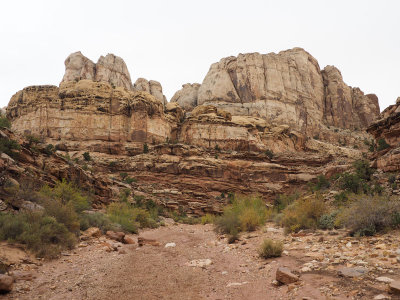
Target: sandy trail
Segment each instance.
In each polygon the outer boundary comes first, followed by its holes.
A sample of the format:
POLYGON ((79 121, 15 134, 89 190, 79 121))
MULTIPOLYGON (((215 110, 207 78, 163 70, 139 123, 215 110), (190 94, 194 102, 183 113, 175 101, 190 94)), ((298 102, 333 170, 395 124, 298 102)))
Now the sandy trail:
POLYGON ((312 258, 305 258, 301 252, 291 251, 289 256, 266 260, 259 258, 256 251, 263 238, 268 236, 283 240, 283 233, 259 231, 244 235, 239 243, 229 246, 224 239, 220 241, 210 225, 184 225, 180 224, 144 231, 139 235, 148 238, 155 239, 162 244, 158 246, 146 245, 142 247, 135 245, 122 245, 119 251, 106 252, 100 240, 92 240, 87 247, 78 247, 67 256, 45 263, 37 268, 37 277, 32 281, 17 282, 15 291, 6 296, 0 296, 0 299, 67 299, 71 300, 90 299, 215 299, 304 299, 352 299, 372 299, 380 290, 367 292, 362 296, 353 298, 356 287, 345 288, 346 280, 337 276, 335 272, 315 272, 301 275, 301 284, 277 287, 271 284, 275 277, 277 266, 287 266, 295 271, 312 258), (194 259, 210 259, 213 263, 205 267, 191 267, 186 264, 194 259), (322 293, 321 288, 330 285, 338 286, 336 295, 328 297, 322 293), (176 247, 165 248, 164 245, 170 242, 176 243, 176 247))

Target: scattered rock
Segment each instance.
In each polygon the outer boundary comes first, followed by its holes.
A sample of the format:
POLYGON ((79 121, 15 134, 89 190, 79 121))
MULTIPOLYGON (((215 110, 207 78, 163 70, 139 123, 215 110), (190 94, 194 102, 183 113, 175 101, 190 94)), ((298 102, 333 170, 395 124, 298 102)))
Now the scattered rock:
POLYGON ((281 267, 277 269, 276 274, 276 280, 283 284, 288 284, 293 283, 299 280, 299 277, 291 272, 289 268, 283 267, 281 267))
POLYGON ((390 300, 391 298, 392 297, 382 294, 380 294, 376 296, 372 299, 377 300, 390 300))
POLYGON ((106 234, 107 237, 113 240, 115 240, 119 242, 123 242, 124 236, 125 238, 125 233, 121 232, 107 231, 106 234))
POLYGON ((159 246, 160 246, 160 243, 157 241, 153 239, 147 239, 142 237, 138 237, 138 243, 139 247, 146 245, 159 246))
POLYGON ((13 277, 8 275, 0 274, 0 292, 6 292, 6 293, 11 291, 13 287, 14 279, 13 277))
POLYGON ((80 238, 80 239, 84 241, 89 239, 92 238, 97 238, 101 236, 102 234, 101 230, 99 228, 95 227, 91 227, 84 231, 83 233, 80 238))
POLYGON ((231 282, 233 283, 228 283, 227 286, 228 287, 240 286, 249 283, 247 282, 231 282))
POLYGON ((389 287, 389 291, 394 294, 399 295, 400 295, 400 281, 394 281, 390 283, 389 287))
POLYGON ((386 283, 390 283, 394 281, 393 279, 386 277, 377 277, 376 280, 380 282, 386 283))
POLYGON ((198 260, 193 260, 187 263, 186 262, 186 266, 193 267, 199 267, 203 268, 212 264, 212 260, 210 259, 196 259, 198 260))
POLYGON ((368 272, 368 269, 363 267, 344 267, 339 270, 338 275, 340 276, 352 278, 355 278, 363 276, 368 272))
POLYGON ((135 240, 131 237, 127 235, 125 235, 123 239, 123 243, 126 244, 135 244, 135 240))
POLYGON ((174 247, 176 247, 176 243, 172 242, 168 243, 165 245, 165 248, 174 247))

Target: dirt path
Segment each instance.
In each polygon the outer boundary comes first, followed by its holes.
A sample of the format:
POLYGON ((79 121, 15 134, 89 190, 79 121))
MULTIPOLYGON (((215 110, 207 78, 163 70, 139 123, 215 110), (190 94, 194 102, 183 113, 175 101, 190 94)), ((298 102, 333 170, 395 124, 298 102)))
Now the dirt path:
POLYGON ((0 296, 0 299, 67 299, 71 300, 90 299, 204 299, 373 299, 374 295, 384 292, 384 286, 364 286, 359 280, 349 285, 349 280, 338 277, 336 271, 315 271, 302 274, 300 283, 277 287, 270 283, 275 279, 275 273, 278 266, 287 266, 293 270, 300 270, 304 263, 314 259, 304 256, 304 251, 291 250, 289 255, 285 255, 277 259, 264 260, 259 258, 256 251, 263 238, 268 236, 283 240, 282 231, 270 232, 259 231, 244 235, 239 243, 229 246, 224 239, 220 241, 210 225, 172 225, 142 232, 141 236, 159 241, 161 246, 146 245, 141 248, 136 245, 122 245, 118 251, 107 252, 101 239, 91 240, 86 247, 79 247, 60 259, 44 263, 35 270, 37 277, 31 281, 17 281, 14 291, 6 296, 0 296), (213 264, 203 267, 188 266, 187 263, 197 259, 210 259, 213 264), (176 242, 176 247, 165 248, 165 243, 176 242))

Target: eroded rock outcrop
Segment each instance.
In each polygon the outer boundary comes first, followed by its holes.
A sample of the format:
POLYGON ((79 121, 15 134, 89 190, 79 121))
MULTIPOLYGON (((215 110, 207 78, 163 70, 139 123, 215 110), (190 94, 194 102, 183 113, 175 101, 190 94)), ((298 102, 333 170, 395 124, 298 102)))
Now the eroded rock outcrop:
POLYGON ((142 78, 138 78, 133 86, 135 90, 139 91, 143 91, 148 93, 152 95, 164 105, 166 105, 167 101, 165 96, 163 93, 161 84, 157 81, 153 80, 148 81, 147 79, 142 78))
POLYGON ((364 96, 361 91, 348 87, 343 81, 340 73, 335 67, 329 67, 321 71, 317 61, 308 53, 299 47, 277 53, 262 54, 256 53, 240 54, 236 57, 227 57, 212 65, 198 92, 198 104, 210 104, 220 107, 234 115, 251 116, 259 117, 278 124, 286 124, 295 129, 312 134, 319 131, 322 126, 335 126, 343 128, 359 128, 364 127, 377 117, 380 109, 376 98, 372 96, 364 96))
POLYGON ((182 85, 182 89, 176 92, 170 101, 173 102, 177 102, 185 111, 189 112, 193 110, 198 104, 198 91, 201 85, 197 83, 191 84, 187 83, 189 84, 186 84, 182 85))
POLYGON ((136 91, 129 91, 120 87, 114 88, 106 82, 97 82, 89 80, 82 80, 77 82, 71 81, 61 83, 60 87, 52 86, 42 86, 28 87, 17 93, 11 98, 7 110, 8 117, 13 120, 12 127, 16 132, 33 134, 54 140, 53 145, 61 142, 69 144, 69 149, 80 149, 84 147, 94 151, 118 153, 128 151, 132 143, 148 143, 163 142, 170 137, 176 123, 164 113, 164 105, 148 93, 136 91))
POLYGON ((392 172, 400 170, 400 97, 398 97, 396 103, 396 104, 390 106, 383 111, 380 115, 380 119, 375 122, 368 127, 367 130, 371 135, 373 135, 378 146, 377 151, 374 156, 376 166, 384 171, 390 171, 392 172))
POLYGON ((65 62, 65 74, 61 82, 78 81, 84 79, 110 83, 114 87, 122 87, 129 90, 132 90, 132 84, 129 72, 123 59, 113 54, 107 54, 105 57, 101 56, 96 64, 86 57, 79 51, 69 55, 65 62))

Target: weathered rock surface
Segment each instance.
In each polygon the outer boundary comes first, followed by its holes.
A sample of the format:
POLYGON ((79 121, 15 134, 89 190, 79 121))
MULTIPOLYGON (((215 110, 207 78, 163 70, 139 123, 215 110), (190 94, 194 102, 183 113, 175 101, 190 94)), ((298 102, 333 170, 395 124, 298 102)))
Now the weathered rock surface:
POLYGON ((299 47, 277 53, 262 54, 256 53, 240 54, 236 57, 227 57, 212 65, 198 92, 198 104, 212 104, 227 110, 233 115, 256 116, 278 124, 286 124, 302 132, 313 133, 318 132, 320 127, 324 125, 346 128, 360 128, 367 125, 379 115, 379 107, 376 96, 364 96, 360 90, 349 88, 343 81, 340 73, 335 67, 328 67, 321 71, 317 61, 308 53, 299 47))
POLYGON ((366 129, 375 139, 378 144, 383 141, 387 143, 389 147, 377 152, 374 156, 375 160, 375 166, 386 172, 388 171, 393 172, 400 170, 400 96, 394 105, 392 105, 387 108, 380 114, 380 118, 366 129))
POLYGON ((96 65, 79 51, 69 55, 65 62, 65 74, 61 83, 72 81, 78 81, 84 79, 110 83, 113 87, 122 87, 129 90, 132 90, 132 84, 129 72, 125 63, 122 58, 119 57, 112 54, 107 54, 105 57, 101 56, 96 65))
POLYGON ((281 283, 284 284, 290 284, 295 282, 299 280, 299 278, 297 275, 293 274, 289 268, 283 267, 281 267, 277 269, 276 274, 276 280, 281 283))
POLYGON ((12 276, 9 276, 4 274, 0 274, 0 292, 2 293, 6 293, 11 291, 13 287, 14 279, 12 276))
POLYGON ((189 112, 193 110, 198 104, 198 91, 201 85, 197 83, 191 84, 188 83, 183 85, 181 90, 177 91, 171 99, 170 102, 177 102, 185 111, 189 112))
POLYGON ((149 81, 143 78, 138 78, 133 86, 135 90, 139 91, 143 91, 148 93, 152 95, 164 105, 168 104, 165 96, 163 93, 161 84, 157 81, 151 80, 149 81))

